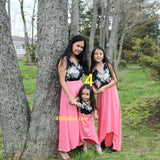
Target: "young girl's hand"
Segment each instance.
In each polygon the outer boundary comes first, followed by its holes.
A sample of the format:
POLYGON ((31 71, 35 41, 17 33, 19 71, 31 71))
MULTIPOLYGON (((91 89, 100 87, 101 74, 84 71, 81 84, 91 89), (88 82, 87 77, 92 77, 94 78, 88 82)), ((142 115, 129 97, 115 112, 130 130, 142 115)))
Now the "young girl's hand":
POLYGON ((98 120, 98 115, 96 111, 94 115, 96 120, 98 120))
POLYGON ((80 102, 76 102, 76 104, 75 105, 79 108, 83 106, 80 102))
POLYGON ((94 94, 97 94, 97 90, 94 86, 92 87, 93 89, 94 94))
POLYGON ((106 88, 102 87, 101 88, 97 90, 97 94, 102 93, 106 90, 104 89, 106 88))

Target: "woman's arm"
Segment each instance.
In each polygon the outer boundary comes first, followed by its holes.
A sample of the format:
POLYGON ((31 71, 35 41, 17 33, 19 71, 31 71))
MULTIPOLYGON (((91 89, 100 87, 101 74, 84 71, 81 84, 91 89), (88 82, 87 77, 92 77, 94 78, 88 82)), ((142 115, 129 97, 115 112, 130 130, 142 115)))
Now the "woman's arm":
POLYGON ((112 77, 111 76, 112 79, 110 83, 104 86, 97 90, 97 93, 102 93, 108 88, 116 84, 117 84, 117 78, 113 68, 111 64, 109 62, 108 66, 111 73, 112 77))
POLYGON ((62 58, 60 61, 58 65, 58 70, 60 81, 60 83, 62 87, 68 98, 68 100, 70 104, 74 104, 74 98, 69 91, 67 86, 66 83, 65 79, 66 75, 67 68, 66 70, 67 66, 67 61, 65 57, 63 60, 63 64, 62 62, 62 58))

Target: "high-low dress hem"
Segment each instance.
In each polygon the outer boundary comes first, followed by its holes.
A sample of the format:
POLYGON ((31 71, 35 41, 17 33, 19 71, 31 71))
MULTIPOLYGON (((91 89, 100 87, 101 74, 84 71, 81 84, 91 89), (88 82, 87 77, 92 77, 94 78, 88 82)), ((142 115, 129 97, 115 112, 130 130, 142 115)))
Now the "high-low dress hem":
POLYGON ((121 150, 121 118, 120 103, 118 93, 116 86, 117 85, 115 85, 111 87, 106 89, 103 93, 97 95, 98 113, 98 132, 99 142, 105 141, 105 146, 111 146, 113 143, 113 149, 119 151, 121 150))

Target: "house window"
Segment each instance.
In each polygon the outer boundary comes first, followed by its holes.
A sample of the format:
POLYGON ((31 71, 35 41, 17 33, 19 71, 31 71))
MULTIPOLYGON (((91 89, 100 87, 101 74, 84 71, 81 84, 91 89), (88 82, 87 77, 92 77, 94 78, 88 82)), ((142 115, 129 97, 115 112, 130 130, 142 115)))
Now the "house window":
POLYGON ((20 46, 16 46, 16 49, 20 49, 20 46))

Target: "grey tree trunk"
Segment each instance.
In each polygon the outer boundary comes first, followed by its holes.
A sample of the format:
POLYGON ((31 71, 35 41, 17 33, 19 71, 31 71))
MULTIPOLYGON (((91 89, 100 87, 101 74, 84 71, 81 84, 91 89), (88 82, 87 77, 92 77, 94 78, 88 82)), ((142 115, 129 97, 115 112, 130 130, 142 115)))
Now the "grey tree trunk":
POLYGON ((101 11, 100 24, 100 34, 99 41, 99 45, 104 48, 105 38, 105 12, 106 6, 104 5, 106 5, 104 0, 100 0, 101 7, 101 11))
POLYGON ((29 40, 28 34, 26 21, 24 13, 23 4, 23 0, 19 0, 20 3, 21 13, 22 18, 24 27, 25 42, 26 51, 27 59, 27 63, 32 63, 31 52, 30 54, 29 40))
POLYGON ((112 25, 112 29, 109 41, 107 47, 108 47, 107 52, 107 56, 110 62, 112 63, 113 61, 113 56, 115 49, 116 51, 117 46, 116 44, 118 33, 119 20, 120 8, 121 0, 117 0, 115 3, 114 11, 114 15, 112 25))
MULTIPOLYGON (((106 45, 108 43, 109 37, 109 18, 110 8, 109 10, 110 6, 110 0, 106 0, 106 3, 107 7, 106 5, 105 16, 105 37, 103 37, 104 39, 104 44, 105 42, 105 38, 106 40, 106 45)), ((104 49, 106 46, 105 44, 104 49)))
POLYGON ((0 118, 2 129, 3 138, 4 152, 4 159, 7 159, 15 157, 19 157, 24 148, 27 138, 28 131, 29 127, 30 115, 30 111, 29 107, 25 93, 23 84, 17 60, 17 58, 15 50, 11 36, 9 20, 9 18, 7 14, 5 6, 6 0, 0 0, 0 118))
POLYGON ((10 0, 8 0, 8 14, 9 18, 10 30, 11 32, 11 9, 10 5, 10 3, 11 5, 10 0))
POLYGON ((38 0, 38 46, 37 50, 38 54, 38 68, 36 88, 35 96, 31 118, 31 120, 28 139, 27 143, 26 150, 23 157, 30 157, 30 159, 35 158, 42 158, 50 156, 57 150, 58 138, 58 121, 55 120, 56 116, 58 116, 59 112, 60 90, 60 85, 58 79, 59 79, 57 69, 57 61, 59 57, 63 52, 67 45, 68 41, 68 8, 66 0, 50 0, 46 1, 42 0, 38 0))
POLYGON ((72 0, 72 7, 71 22, 71 27, 70 36, 73 37, 73 36, 78 34, 79 32, 79 0, 72 0))
POLYGON ((35 12, 36 4, 37 0, 34 0, 34 3, 32 15, 32 46, 34 43, 34 24, 36 16, 35 12))
POLYGON ((57 65, 58 58, 65 49, 68 42, 68 26, 67 1, 63 0, 49 1, 39 0, 38 32, 38 68, 36 90, 32 114, 30 119, 30 111, 27 99, 25 94, 23 85, 17 61, 16 55, 9 28, 9 20, 5 6, 6 0, 0 0, 0 71, 0 121, 2 128, 4 147, 4 159, 20 159, 44 159, 54 154, 57 149, 58 135, 58 121, 55 120, 59 113, 60 85, 58 80, 57 65))
POLYGON ((94 41, 96 28, 97 18, 97 14, 98 10, 97 12, 98 4, 99 0, 93 0, 93 7, 92 20, 92 24, 90 33, 89 44, 89 55, 91 55, 91 53, 94 47, 94 41))

